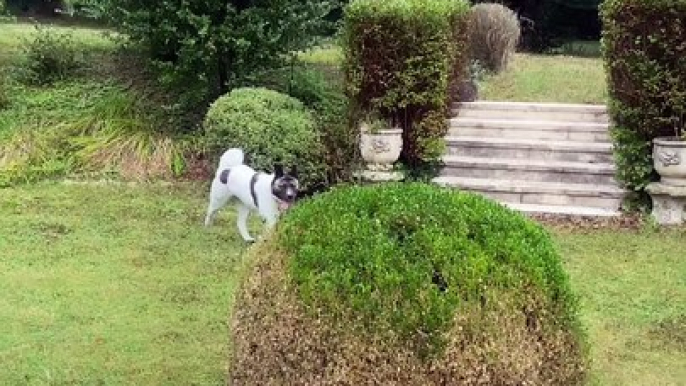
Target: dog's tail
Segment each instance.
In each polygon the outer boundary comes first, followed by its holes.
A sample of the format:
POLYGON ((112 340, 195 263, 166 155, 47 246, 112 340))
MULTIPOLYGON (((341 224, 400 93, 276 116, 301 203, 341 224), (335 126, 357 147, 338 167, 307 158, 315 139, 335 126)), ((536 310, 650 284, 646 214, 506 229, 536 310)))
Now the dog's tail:
POLYGON ((232 148, 228 150, 221 156, 219 164, 219 170, 227 169, 236 166, 244 164, 244 154, 242 150, 238 148, 232 148))

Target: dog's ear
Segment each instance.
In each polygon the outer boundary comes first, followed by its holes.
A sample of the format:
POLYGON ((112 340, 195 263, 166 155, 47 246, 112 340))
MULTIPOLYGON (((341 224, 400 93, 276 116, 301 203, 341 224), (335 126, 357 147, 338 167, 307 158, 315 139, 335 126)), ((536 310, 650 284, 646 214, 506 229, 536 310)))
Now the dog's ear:
POLYGON ((291 169, 289 174, 293 177, 297 179, 298 176, 297 167, 296 165, 292 165, 291 169))
POLYGON ((280 178, 283 177, 284 173, 283 166, 282 164, 274 164, 274 170, 275 176, 276 178, 280 178))

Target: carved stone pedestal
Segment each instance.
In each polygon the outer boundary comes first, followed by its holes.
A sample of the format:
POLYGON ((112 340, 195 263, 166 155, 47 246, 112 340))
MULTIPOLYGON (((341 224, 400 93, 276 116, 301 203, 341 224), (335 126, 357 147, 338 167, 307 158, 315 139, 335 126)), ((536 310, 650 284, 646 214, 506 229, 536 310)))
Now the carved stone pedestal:
POLYGON ((374 183, 389 182, 400 181, 404 180, 404 174, 401 172, 389 170, 388 171, 382 170, 365 170, 358 172, 354 175, 365 183, 374 183))
POLYGON ((653 208, 652 215, 656 222, 661 225, 680 225, 686 223, 686 186, 676 186, 659 183, 652 183, 647 186, 647 191, 651 196, 653 203, 653 208))

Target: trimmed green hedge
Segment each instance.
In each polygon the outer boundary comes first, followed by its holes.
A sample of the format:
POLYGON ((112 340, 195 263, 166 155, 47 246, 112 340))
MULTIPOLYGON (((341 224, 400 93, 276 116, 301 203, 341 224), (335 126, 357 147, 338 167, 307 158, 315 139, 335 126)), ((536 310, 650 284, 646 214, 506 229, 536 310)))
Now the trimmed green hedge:
POLYGON ((641 193, 646 185, 657 178, 652 165, 651 140, 660 136, 675 136, 675 125, 686 125, 686 0, 606 0, 601 6, 601 14, 604 26, 603 37, 603 53, 608 75, 611 114, 615 125, 613 132, 619 180, 628 188, 641 193))
POLYGON ((300 183, 304 190, 315 189, 326 184, 326 165, 321 140, 316 128, 316 123, 310 111, 297 99, 266 88, 238 88, 216 100, 210 107, 204 122, 206 150, 217 160, 226 149, 233 147, 243 148, 248 163, 257 170, 272 170, 275 163, 281 163, 287 166, 297 165, 300 183))
POLYGON ((343 44, 345 56, 344 69, 346 80, 346 89, 355 116, 361 117, 375 112, 401 126, 404 130, 403 160, 411 166, 416 166, 421 163, 437 161, 443 153, 445 144, 443 138, 447 132, 448 105, 451 83, 456 84, 464 74, 463 68, 467 57, 466 32, 469 3, 461 0, 439 0, 428 2, 421 0, 353 0, 345 10, 345 20, 343 30, 343 44))
POLYGON ((231 318, 232 350, 230 357, 230 384, 337 385, 387 384, 408 385, 583 385, 587 369, 587 345, 578 317, 578 304, 549 235, 541 226, 517 213, 481 196, 423 183, 394 183, 377 185, 338 187, 300 203, 289 212, 270 237, 250 250, 244 260, 231 318))

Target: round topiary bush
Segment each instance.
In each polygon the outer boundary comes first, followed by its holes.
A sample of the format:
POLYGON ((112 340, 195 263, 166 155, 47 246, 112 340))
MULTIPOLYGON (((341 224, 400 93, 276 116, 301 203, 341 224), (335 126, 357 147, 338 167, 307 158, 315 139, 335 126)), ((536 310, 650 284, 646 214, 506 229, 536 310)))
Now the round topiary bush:
POLYGON ((218 159, 227 148, 238 147, 244 150, 248 164, 257 170, 272 170, 275 163, 281 163, 287 166, 297 165, 298 173, 301 186, 304 190, 315 188, 326 183, 326 165, 321 140, 316 129, 316 124, 309 110, 299 100, 275 91, 262 88, 238 88, 219 98, 210 106, 204 122, 206 149, 213 159, 218 159))
POLYGON ((402 385, 483 384, 514 385, 528 384, 573 385, 584 381, 586 357, 584 337, 578 323, 577 304, 549 236, 541 227, 521 215, 483 197, 420 183, 337 188, 298 205, 286 216, 272 237, 252 249, 244 267, 244 279, 237 295, 232 323, 233 345, 230 376, 234 385, 311 385, 397 384, 402 385))

